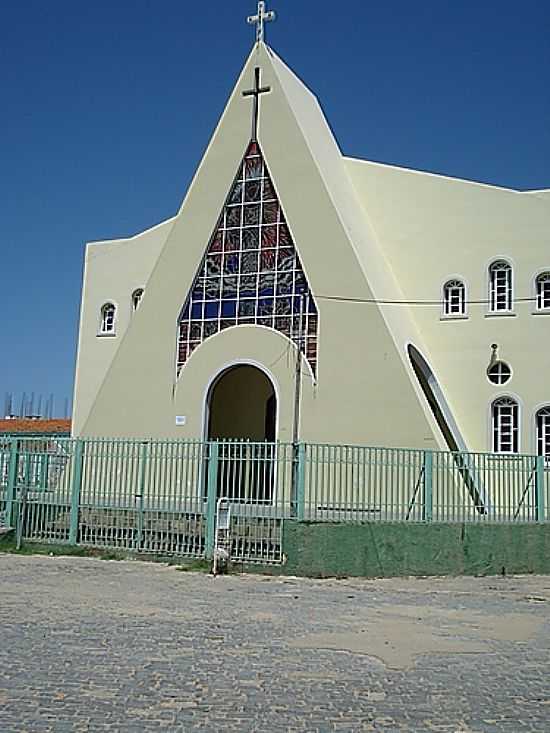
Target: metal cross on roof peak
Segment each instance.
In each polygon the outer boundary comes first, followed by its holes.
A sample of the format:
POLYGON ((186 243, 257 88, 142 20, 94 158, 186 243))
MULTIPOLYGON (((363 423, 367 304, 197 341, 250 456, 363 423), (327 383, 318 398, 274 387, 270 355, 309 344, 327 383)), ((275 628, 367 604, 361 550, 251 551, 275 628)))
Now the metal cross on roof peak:
POLYGON ((259 1, 257 14, 252 16, 248 16, 247 23, 251 25, 256 25, 256 42, 263 42, 265 37, 264 23, 276 20, 276 13, 273 11, 266 11, 266 3, 263 1, 259 1))

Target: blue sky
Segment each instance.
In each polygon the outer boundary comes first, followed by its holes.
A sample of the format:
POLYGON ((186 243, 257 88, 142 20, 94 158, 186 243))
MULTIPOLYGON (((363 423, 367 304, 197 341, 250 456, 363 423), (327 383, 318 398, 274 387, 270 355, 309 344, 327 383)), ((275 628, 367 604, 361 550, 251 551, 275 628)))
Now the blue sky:
MULTIPOLYGON (((175 214, 253 41, 253 31, 243 20, 256 9, 254 0, 208 3, 191 0, 97 2, 8 0, 2 7, 0 34, 0 86, 2 93, 0 151, 2 351, 0 362, 0 400, 6 391, 55 393, 59 407, 72 392, 84 243, 91 240, 130 235, 175 214)), ((550 8, 548 0, 456 2, 395 0, 391 3, 347 3, 278 0, 268 4, 279 12, 278 21, 268 27, 268 42, 318 95, 345 154, 522 189, 550 187, 550 8)))

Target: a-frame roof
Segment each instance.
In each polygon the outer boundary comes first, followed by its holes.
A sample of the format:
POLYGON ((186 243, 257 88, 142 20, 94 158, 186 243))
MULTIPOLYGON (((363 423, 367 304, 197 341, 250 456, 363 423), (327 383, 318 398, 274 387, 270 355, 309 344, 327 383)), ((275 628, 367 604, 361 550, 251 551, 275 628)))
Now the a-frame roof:
POLYGON ((394 310, 379 301, 401 300, 400 289, 370 223, 367 210, 357 196, 344 159, 316 97, 269 47, 260 41, 252 49, 194 177, 147 284, 147 294, 121 340, 85 426, 87 434, 101 432, 100 418, 117 402, 125 405, 126 414, 120 425, 142 420, 145 411, 153 428, 155 419, 177 402, 181 384, 196 358, 194 354, 178 379, 174 375, 175 326, 251 136, 251 104, 242 91, 252 88, 256 67, 261 69, 262 85, 270 87, 270 93, 261 96, 258 132, 259 142, 311 288, 321 307, 321 345, 319 379, 332 370, 342 355, 323 345, 323 333, 336 333, 344 318, 350 331, 363 331, 377 348, 368 352, 365 368, 369 368, 368 359, 379 360, 381 354, 391 355, 380 388, 387 378, 392 390, 399 390, 402 406, 411 421, 417 422, 420 430, 427 431, 426 418, 429 414, 423 403, 406 356, 406 344, 411 341, 422 351, 422 340, 407 309, 394 310), (371 305, 350 316, 338 301, 352 298, 371 305), (143 374, 150 375, 147 392, 143 392, 143 374))

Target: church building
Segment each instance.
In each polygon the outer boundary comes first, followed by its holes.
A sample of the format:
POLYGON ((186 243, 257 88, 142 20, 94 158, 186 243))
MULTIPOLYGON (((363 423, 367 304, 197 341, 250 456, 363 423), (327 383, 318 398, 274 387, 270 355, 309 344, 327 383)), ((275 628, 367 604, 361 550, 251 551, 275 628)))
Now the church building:
POLYGON ((538 454, 550 455, 550 190, 520 191, 347 157, 339 148, 314 94, 264 40, 265 3, 258 3, 257 38, 176 216, 129 238, 89 243, 86 247, 75 384, 73 435, 196 440, 233 439, 538 454))

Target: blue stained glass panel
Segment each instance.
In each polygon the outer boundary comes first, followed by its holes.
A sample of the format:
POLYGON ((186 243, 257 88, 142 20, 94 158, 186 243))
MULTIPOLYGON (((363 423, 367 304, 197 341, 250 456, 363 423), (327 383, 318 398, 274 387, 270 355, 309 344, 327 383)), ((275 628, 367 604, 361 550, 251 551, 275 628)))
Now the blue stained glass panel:
POLYGON ((231 301, 222 301, 222 311, 221 315, 223 319, 229 318, 233 318, 236 316, 236 312, 237 300, 231 301))
POLYGON ((205 303, 204 316, 205 319, 211 319, 218 318, 219 314, 219 301, 214 301, 216 302, 211 302, 205 303))
POLYGON ((315 374, 317 369, 317 345, 318 315, 316 306, 258 143, 253 141, 248 148, 192 288, 180 315, 178 335, 178 375, 198 344, 222 330, 241 324, 256 324, 277 330, 298 344, 301 333, 300 347, 315 374))

